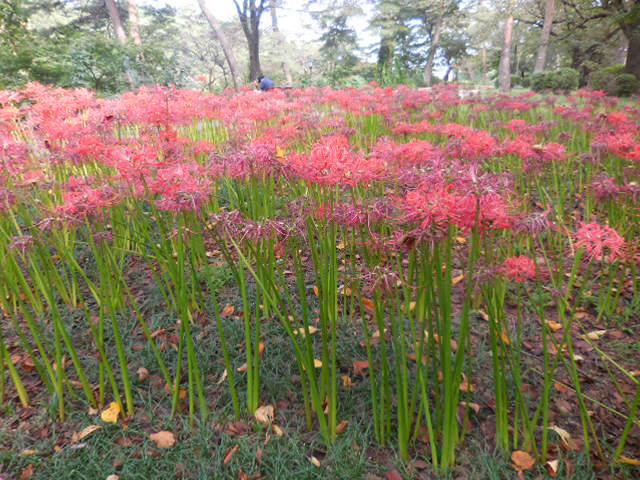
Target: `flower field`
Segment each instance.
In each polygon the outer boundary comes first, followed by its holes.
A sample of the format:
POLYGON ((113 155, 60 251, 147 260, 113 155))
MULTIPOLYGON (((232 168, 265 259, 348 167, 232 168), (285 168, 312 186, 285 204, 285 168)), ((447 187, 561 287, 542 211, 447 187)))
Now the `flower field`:
POLYGON ((197 422, 217 419, 223 404, 229 417, 250 419, 280 435, 288 415, 301 417, 299 430, 316 432, 328 450, 349 424, 353 401, 366 413, 377 446, 394 450, 403 462, 418 457, 440 472, 453 468, 464 439, 479 433, 521 471, 543 465, 555 476, 575 452, 587 452, 595 462, 639 463, 640 344, 640 106, 583 90, 571 96, 460 96, 454 86, 417 90, 406 88, 308 89, 214 94, 157 87, 102 100, 86 90, 62 90, 30 83, 23 91, 0 91, 0 401, 6 410, 41 405, 59 423, 78 410, 102 411, 101 422, 118 423, 134 416, 144 390, 172 415, 197 422), (273 390, 263 378, 284 367, 269 360, 275 350, 285 358, 289 408, 273 408, 284 393, 273 390))

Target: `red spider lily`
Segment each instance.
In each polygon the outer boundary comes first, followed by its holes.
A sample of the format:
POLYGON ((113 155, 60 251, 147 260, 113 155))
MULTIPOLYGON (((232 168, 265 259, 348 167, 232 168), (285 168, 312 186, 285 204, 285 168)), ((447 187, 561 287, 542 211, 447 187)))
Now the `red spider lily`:
POLYGON ((581 222, 580 227, 575 234, 575 238, 574 247, 584 249, 586 256, 589 261, 597 259, 612 261, 625 258, 624 251, 626 243, 624 238, 614 229, 608 226, 595 223, 590 223, 586 224, 581 222), (604 256, 608 250, 608 256, 604 256))
POLYGON ((536 266, 534 261, 530 257, 523 255, 517 256, 506 258, 502 266, 499 270, 499 273, 508 279, 517 282, 523 282, 527 280, 536 278, 536 266))

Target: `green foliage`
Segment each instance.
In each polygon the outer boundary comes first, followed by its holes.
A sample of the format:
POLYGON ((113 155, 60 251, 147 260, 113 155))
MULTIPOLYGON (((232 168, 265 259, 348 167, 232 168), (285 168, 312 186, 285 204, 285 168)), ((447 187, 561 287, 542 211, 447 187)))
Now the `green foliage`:
POLYGON ((629 96, 639 91, 640 86, 638 80, 634 74, 624 73, 624 65, 614 65, 592 72, 588 77, 588 86, 593 89, 605 91, 608 95, 623 96, 629 96))
POLYGON ((552 90, 566 90, 568 91, 577 89, 579 85, 579 73, 577 70, 570 68, 562 68, 555 71, 540 72, 530 76, 530 88, 535 91, 552 90))
POLYGON ((638 92, 640 84, 638 80, 635 75, 626 73, 622 73, 616 77, 616 96, 630 96, 638 92))

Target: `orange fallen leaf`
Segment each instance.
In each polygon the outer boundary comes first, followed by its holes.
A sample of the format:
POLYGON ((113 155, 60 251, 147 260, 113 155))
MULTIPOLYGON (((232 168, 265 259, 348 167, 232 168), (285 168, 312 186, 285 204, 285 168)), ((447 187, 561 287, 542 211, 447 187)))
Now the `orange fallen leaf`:
POLYGON ((101 412, 100 416, 103 421, 107 423, 115 423, 118 421, 118 417, 121 411, 120 405, 116 402, 111 402, 107 408, 101 412))
POLYGON ((33 475, 33 465, 29 464, 21 473, 19 480, 29 480, 33 475))
POLYGON ((236 369, 238 370, 236 371, 240 372, 244 372, 248 370, 248 366, 247 363, 245 363, 236 369))
POLYGON ((161 431, 156 433, 149 435, 150 439, 155 443, 158 448, 169 448, 173 446, 176 442, 175 436, 172 432, 168 431, 161 431))
POLYGON ((369 362, 366 360, 356 360, 352 362, 353 364, 354 375, 358 375, 362 374, 363 370, 368 369, 369 367, 369 362))
POLYGON ((237 444, 232 447, 228 448, 226 452, 223 460, 223 464, 226 465, 230 462, 233 456, 239 448, 239 444, 237 444))
POLYGON ((461 282, 464 279, 465 275, 463 274, 461 274, 457 276, 452 278, 452 285, 456 285, 461 282))
POLYGON ((520 450, 512 452, 511 459, 513 461, 513 465, 514 469, 521 471, 531 469, 535 464, 535 459, 528 453, 520 450))
POLYGON ((220 316, 225 317, 230 316, 235 312, 235 308, 233 305, 229 304, 228 304, 224 306, 220 313, 220 316))
POLYGON ((369 314, 372 315, 376 314, 375 313, 375 305, 374 301, 368 298, 362 298, 361 301, 363 309, 369 314))
POLYGON ((546 325, 554 331, 558 331, 558 330, 562 329, 562 324, 552 320, 548 320, 544 323, 546 323, 546 325))
POLYGON ((313 287, 313 291, 316 297, 319 297, 319 289, 315 284, 313 287))
POLYGON ((336 433, 339 434, 343 432, 346 428, 348 425, 348 420, 342 420, 336 427, 336 433))

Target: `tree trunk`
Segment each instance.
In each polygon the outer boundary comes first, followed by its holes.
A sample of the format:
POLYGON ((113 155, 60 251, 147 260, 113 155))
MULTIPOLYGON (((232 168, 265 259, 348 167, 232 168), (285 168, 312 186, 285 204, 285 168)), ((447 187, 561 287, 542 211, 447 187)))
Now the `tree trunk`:
POLYGON ((635 75, 640 81, 640 18, 637 18, 630 22, 621 23, 621 29, 628 41, 627 55, 625 65, 624 72, 635 75))
POLYGON ((511 46, 514 20, 513 13, 513 0, 510 0, 508 8, 507 18, 505 22, 503 43, 499 67, 499 88, 501 92, 505 92, 509 91, 511 87, 510 82, 511 46))
POLYGON ((489 84, 488 77, 487 55, 486 49, 483 45, 481 53, 482 63, 483 75, 482 73, 483 84, 487 85, 489 84))
MULTIPOLYGON (((115 34, 117 39, 122 45, 126 45, 127 39, 115 0, 105 0, 105 4, 107 8, 109 16, 113 25, 115 34)), ((126 79, 132 89, 136 88, 133 71, 129 68, 127 59, 125 58, 124 66, 126 79)))
POLYGON ((126 44, 127 39, 115 0, 105 0, 106 7, 114 29, 116 37, 121 44, 126 44))
POLYGON ((230 43, 219 23, 207 6, 205 0, 197 0, 202 11, 213 31, 215 36, 219 42, 226 60, 229 66, 231 78, 234 88, 237 89, 238 87, 240 75, 240 68, 230 43))
POLYGON ((423 78, 426 86, 430 88, 432 81, 433 67, 435 56, 436 51, 439 45, 440 38, 444 20, 443 16, 439 16, 436 21, 434 32, 425 68, 423 72, 423 78))
POLYGON ((536 62, 534 68, 533 73, 538 73, 543 71, 545 66, 548 46, 552 29, 554 16, 555 0, 546 0, 545 5, 544 23, 540 38, 539 46, 537 52, 536 62))
POLYGON ((140 47, 142 44, 141 38, 139 32, 139 20, 137 8, 135 0, 127 0, 128 12, 129 25, 130 35, 135 45, 140 47))
MULTIPOLYGON (((272 25, 272 29, 276 39, 276 45, 279 52, 283 53, 285 45, 285 40, 283 36, 279 30, 278 24, 277 9, 277 0, 271 0, 269 7, 270 11, 272 25)), ((282 60, 281 65, 287 84, 287 85, 291 86, 293 82, 291 72, 288 63, 282 60)))
POLYGON ((243 0, 242 9, 237 0, 233 0, 238 14, 241 25, 247 41, 249 52, 249 80, 252 82, 256 80, 261 73, 260 56, 260 36, 259 25, 261 16, 265 8, 265 0, 243 0))

